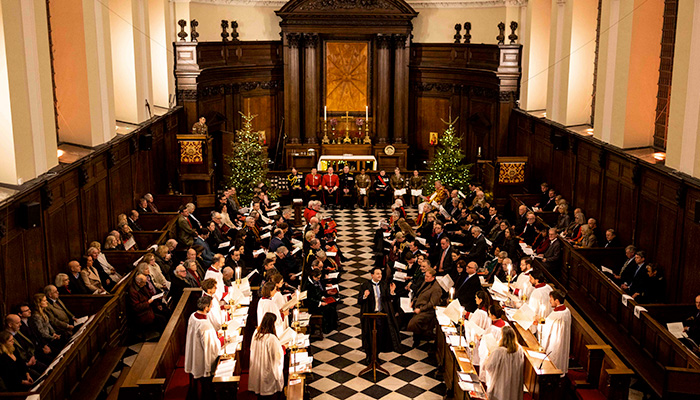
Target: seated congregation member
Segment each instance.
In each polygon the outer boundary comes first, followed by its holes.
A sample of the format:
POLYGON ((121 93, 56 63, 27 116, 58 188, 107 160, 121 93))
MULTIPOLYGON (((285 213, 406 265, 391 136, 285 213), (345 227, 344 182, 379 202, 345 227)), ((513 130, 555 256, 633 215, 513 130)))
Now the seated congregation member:
POLYGON ((123 222, 118 225, 117 229, 121 238, 121 240, 125 250, 134 251, 139 249, 137 244, 134 239, 132 230, 126 222, 123 222))
POLYGON ((605 233, 605 240, 601 243, 598 244, 602 247, 607 248, 621 247, 622 245, 614 229, 608 229, 605 233))
POLYGON ((693 340, 696 343, 700 343, 700 295, 695 297, 695 305, 696 309, 693 315, 688 318, 684 321, 684 330, 687 334, 689 338, 693 340))
POLYGON ((92 256, 94 265, 97 270, 101 280, 105 283, 105 288, 109 291, 122 279, 122 275, 118 273, 112 265, 108 261, 105 255, 101 251, 101 246, 99 242, 92 242, 86 253, 91 256, 92 256))
POLYGON ((514 230, 509 226, 504 232, 504 242, 503 247, 500 247, 500 250, 507 252, 508 256, 513 259, 517 259, 521 258, 522 254, 522 249, 519 243, 518 237, 514 235, 514 230))
POLYGON ((418 170, 414 170, 413 173, 408 182, 408 186, 411 191, 410 193, 411 205, 413 207, 417 207, 421 196, 419 195, 415 195, 412 193, 419 193, 417 192, 412 192, 415 190, 420 190, 422 194, 423 184, 423 177, 420 176, 418 170))
POLYGON ((357 202, 359 207, 363 209, 369 209, 369 199, 372 182, 370 176, 366 174, 366 168, 361 168, 360 174, 355 179, 355 187, 357 195, 357 202))
POLYGON ((46 363, 50 363, 54 356, 58 352, 51 347, 30 324, 30 320, 32 316, 32 310, 28 303, 22 303, 12 308, 13 312, 20 317, 20 322, 18 331, 23 335, 21 336, 33 344, 36 349, 41 349, 36 354, 39 360, 46 363))
POLYGON ((574 221, 570 224, 565 233, 565 237, 571 242, 574 243, 580 240, 582 232, 581 233, 581 228, 586 222, 585 215, 581 212, 574 212, 574 221))
POLYGON ((20 331, 20 328, 22 323, 20 317, 16 314, 10 313, 5 318, 5 330, 11 334, 14 338, 15 349, 16 349, 20 358, 25 364, 33 378, 37 378, 46 370, 47 365, 37 359, 39 358, 45 359, 40 353, 34 354, 38 350, 41 352, 33 342, 20 331))
POLYGON ((401 173, 400 168, 396 167, 394 170, 394 174, 390 177, 389 182, 393 198, 401 198, 403 201, 403 195, 397 196, 395 191, 405 190, 406 186, 406 181, 401 173))
POLYGON ((548 192, 548 197, 546 202, 540 205, 541 210, 547 212, 555 211, 554 210, 557 204, 556 203, 556 191, 553 189, 549 189, 548 192))
POLYGON ((534 212, 527 212, 527 221, 522 231, 518 232, 518 236, 522 239, 524 243, 531 246, 535 239, 537 235, 536 222, 536 216, 534 212))
POLYGON ((152 253, 148 253, 143 256, 142 262, 148 264, 149 268, 149 275, 152 281, 156 288, 160 291, 169 291, 171 284, 167 278, 156 261, 156 256, 152 253))
POLYGON ((505 258, 501 264, 500 263, 500 268, 496 271, 495 276, 497 278, 502 282, 508 282, 508 277, 510 273, 510 282, 514 281, 517 273, 517 270, 513 264, 511 258, 505 258))
POLYGON ((53 326, 58 333, 65 337, 70 337, 73 333, 76 321, 77 320, 60 299, 58 289, 53 285, 47 285, 44 289, 44 293, 48 300, 48 305, 44 310, 49 319, 50 324, 53 326))
POLYGON ((355 178, 348 165, 345 165, 342 172, 339 175, 339 188, 340 204, 342 208, 347 209, 353 209, 355 204, 354 199, 355 178))
POLYGON ((455 283, 455 295, 466 312, 473 312, 477 310, 477 304, 475 298, 477 292, 481 291, 481 283, 478 275, 477 274, 477 266, 476 262, 465 263, 464 261, 460 260, 456 265, 464 265, 466 277, 461 283, 455 283))
POLYGON ((273 298, 279 293, 277 285, 272 279, 274 273, 266 283, 261 287, 261 297, 257 306, 257 320, 259 324, 263 320, 263 316, 267 313, 271 313, 277 316, 275 324, 275 332, 278 337, 281 336, 285 329, 285 320, 289 312, 287 311, 282 312, 279 305, 273 298))
POLYGON ((200 228, 198 231, 198 235, 194 238, 193 242, 193 246, 201 246, 203 250, 202 249, 201 257, 204 261, 204 266, 207 267, 213 262, 214 253, 207 242, 207 240, 210 234, 209 230, 206 228, 200 228))
POLYGON ((548 234, 550 243, 547 249, 543 254, 542 260, 549 271, 554 273, 558 273, 561 263, 562 245, 558 235, 555 228, 550 228, 548 234))
POLYGON ((313 268, 310 272, 308 277, 303 282, 301 291, 307 291, 307 299, 303 302, 311 315, 323 315, 323 323, 322 330, 326 334, 338 329, 338 322, 337 303, 333 302, 327 303, 327 298, 325 290, 321 283, 321 279, 322 271, 313 268))
POLYGON ((284 246, 284 233, 283 229, 275 228, 272 239, 270 240, 269 249, 271 252, 275 252, 280 246, 284 246))
POLYGON ((642 293, 635 297, 636 293, 632 295, 638 303, 649 304, 663 303, 665 299, 665 281, 657 265, 649 262, 646 266, 647 278, 642 293))
POLYGON ((146 199, 142 197, 138 200, 138 204, 136 210, 137 211, 140 213, 149 213, 150 211, 148 207, 148 203, 146 199))
POLYGON ((132 231, 142 231, 143 229, 137 221, 138 221, 139 217, 139 212, 136 210, 131 210, 127 219, 128 226, 129 226, 132 231))
POLYGON ((203 227, 200 221, 195 217, 194 213, 196 208, 194 204, 192 203, 188 203, 184 206, 186 207, 188 211, 188 215, 187 217, 191 223, 192 228, 196 231, 198 231, 203 227))
POLYGON ((502 328, 502 336, 498 346, 489 357, 483 368, 486 372, 486 377, 487 395, 489 399, 500 400, 522 400, 524 380, 523 372, 524 364, 524 353, 517 341, 514 329, 509 326, 502 328))
POLYGON ((70 294, 88 294, 92 293, 85 284, 81 275, 81 264, 77 261, 73 260, 68 263, 69 271, 69 286, 68 286, 70 294))
POLYGON ((629 268, 635 265, 635 255, 637 250, 635 246, 631 245, 627 245, 625 249, 626 260, 620 269, 619 274, 613 274, 614 281, 619 285, 631 279, 631 273, 632 275, 637 268, 629 268))
POLYGON ((197 253, 195 249, 189 248, 186 254, 186 259, 184 262, 185 267, 190 271, 194 271, 196 273, 191 273, 193 279, 200 285, 202 280, 204 279, 205 270, 197 258, 197 253))
POLYGON ((568 214, 568 205, 564 204, 559 206, 557 210, 559 213, 556 226, 556 229, 558 233, 564 232, 570 224, 570 217, 568 214))
POLYGON ((175 266, 174 260, 171 253, 166 245, 159 245, 154 253, 156 262, 159 266, 163 274, 167 277, 171 276, 173 269, 174 264, 175 266))
POLYGON ((13 392, 25 392, 29 391, 34 382, 30 375, 25 361, 22 359, 16 346, 14 337, 7 331, 0 331, 0 383, 4 383, 6 390, 13 392))
POLYGON ((155 213, 159 212, 154 202, 153 194, 147 193, 143 196, 147 201, 149 212, 155 213))
POLYGON ((392 197, 390 193, 389 179, 386 175, 386 171, 381 170, 374 181, 373 188, 376 195, 376 208, 386 208, 388 205, 392 197))
POLYGON ((218 357, 220 350, 225 344, 225 338, 218 335, 217 331, 209 321, 208 316, 212 306, 212 298, 207 296, 202 296, 197 301, 197 309, 189 318, 187 325, 187 330, 185 352, 184 369, 186 373, 192 375, 195 384, 190 386, 190 391, 195 391, 194 398, 209 398, 212 396, 211 391, 211 381, 214 370, 214 363, 218 357), (202 392, 201 396, 196 394, 200 385, 202 386, 202 392))
MULTIPOLYGON (((212 220, 208 221, 205 226, 209 233, 207 239, 207 243, 210 249, 215 252, 219 250, 219 245, 229 240, 225 238, 218 224, 214 221, 214 217, 221 221, 221 214, 217 212, 212 212, 212 220)), ((228 250, 228 248, 222 249, 224 250, 228 250)))
POLYGON ((485 262, 487 257, 488 247, 486 240, 484 236, 480 227, 474 226, 471 231, 471 233, 474 239, 471 248, 467 251, 466 255, 466 259, 471 262, 475 262, 477 266, 482 266, 485 262))
POLYGON ((178 242, 182 245, 188 247, 193 245, 195 237, 197 236, 197 232, 193 226, 189 218, 190 212, 187 206, 182 205, 179 210, 179 214, 176 225, 177 237, 178 242))
POLYGON ((453 280, 453 282, 455 278, 454 273, 454 263, 452 257, 452 253, 455 251, 451 245, 451 240, 445 236, 440 239, 440 251, 439 255, 437 259, 436 267, 438 276, 450 275, 453 280))
POLYGON ((42 293, 38 293, 33 296, 32 310, 32 314, 28 321, 30 329, 39 337, 39 340, 47 344, 55 351, 62 349, 67 343, 69 338, 67 334, 62 335, 56 332, 54 328, 50 322, 49 317, 46 311, 49 305, 46 295, 42 293))
POLYGON ((391 352, 400 350, 400 339, 398 325, 395 316, 393 305, 393 300, 396 295, 396 286, 394 282, 388 283, 382 280, 382 269, 378 267, 374 267, 371 271, 371 279, 362 283, 359 290, 358 297, 358 303, 360 307, 360 315, 362 326, 362 345, 366 355, 366 362, 371 361, 372 351, 372 337, 373 323, 371 317, 364 317, 364 314, 379 313, 383 313, 387 316, 377 319, 377 352, 391 352))
POLYGON ((248 389, 257 394, 259 399, 281 399, 284 386, 284 349, 280 342, 275 330, 279 316, 273 313, 268 312, 262 315, 260 323, 253 336, 251 344, 248 389))
POLYGON ((435 191, 428 197, 422 196, 420 197, 425 200, 419 204, 418 209, 419 215, 416 221, 418 225, 422 225, 425 215, 430 212, 433 208, 437 208, 444 203, 449 196, 448 191, 444 187, 441 181, 437 180, 434 184, 435 191))
POLYGON ((312 168, 310 173, 306 175, 305 179, 304 184, 306 191, 307 201, 312 199, 317 200, 321 198, 322 182, 322 176, 317 173, 317 168, 312 168))
POLYGON ((413 343, 414 347, 418 347, 421 340, 432 340, 433 330, 437 321, 435 311, 435 307, 439 305, 443 293, 442 289, 435 279, 436 273, 435 269, 431 268, 426 268, 424 282, 420 287, 415 289, 411 306, 415 313, 408 323, 407 330, 413 333, 413 343))
POLYGON ((96 294, 106 294, 108 293, 103 286, 101 281, 97 270, 94 265, 94 261, 91 256, 87 255, 83 260, 84 264, 80 272, 80 275, 83 282, 89 293, 96 294))
POLYGON ((68 295, 66 294, 72 294, 70 288, 70 279, 68 275, 64 273, 58 273, 55 279, 55 285, 57 288, 60 294, 68 295))
POLYGON ((628 293, 632 294, 637 293, 641 293, 645 284, 647 279, 646 268, 646 255, 644 251, 640 250, 635 253, 635 258, 633 264, 629 266, 630 272, 626 273, 624 282, 619 286, 628 293))
POLYGON ((576 242, 574 242, 574 248, 586 248, 597 247, 597 239, 593 231, 588 224, 581 225, 581 232, 580 239, 576 242))
POLYGON ((484 268, 484 271, 486 274, 485 278, 486 282, 493 283, 493 277, 497 275, 499 270, 500 270, 504 260, 508 257, 508 253, 504 251, 497 252, 496 258, 489 262, 487 262, 484 268))
POLYGON ((185 288, 194 288, 199 286, 188 274, 186 268, 182 265, 178 265, 175 269, 171 283, 171 287, 168 295, 170 299, 169 303, 171 308, 176 307, 183 293, 185 288))
POLYGON ((537 227, 538 234, 536 238, 531 247, 535 254, 542 254, 546 251, 550 244, 549 235, 549 230, 546 225, 538 224, 537 227))
POLYGON ((304 178, 303 174, 299 173, 295 167, 291 167, 291 173, 287 177, 289 193, 291 199, 303 199, 303 192, 302 190, 304 178))
POLYGON ((235 272, 236 268, 240 268, 241 274, 246 275, 247 271, 245 263, 241 256, 242 250, 236 249, 231 251, 227 257, 226 256, 225 266, 232 268, 235 272))
POLYGON ((162 332, 167 324, 168 318, 164 307, 161 301, 152 299, 154 294, 146 288, 148 282, 147 277, 140 273, 135 276, 134 281, 129 289, 129 304, 134 313, 136 318, 137 328, 141 330, 152 329, 162 332))
POLYGON ((105 239, 104 251, 124 250, 123 249, 123 244, 119 243, 119 242, 118 238, 112 235, 108 235, 105 239))
MULTIPOLYGON (((568 372, 571 336, 571 313, 564 304, 565 299, 562 291, 555 290, 550 292, 549 297, 552 310, 547 317, 542 329, 542 336, 539 341, 544 350, 545 354, 550 354, 550 358, 556 367, 562 371, 564 376, 568 372)), ((534 322, 535 325, 539 324, 539 317, 534 322)))

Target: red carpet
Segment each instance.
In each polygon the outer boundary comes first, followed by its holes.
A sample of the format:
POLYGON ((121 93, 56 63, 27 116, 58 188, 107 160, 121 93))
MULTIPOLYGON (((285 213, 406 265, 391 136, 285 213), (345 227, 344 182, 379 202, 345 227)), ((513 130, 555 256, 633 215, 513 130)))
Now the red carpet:
MULTIPOLYGON (((188 392, 190 380, 189 375, 184 370, 184 357, 180 357, 176 365, 176 369, 174 370, 165 392, 165 398, 169 400, 186 400, 188 392)), ((257 396, 253 393, 247 390, 248 384, 248 374, 246 373, 241 375, 238 392, 238 399, 243 400, 256 400, 257 396)))

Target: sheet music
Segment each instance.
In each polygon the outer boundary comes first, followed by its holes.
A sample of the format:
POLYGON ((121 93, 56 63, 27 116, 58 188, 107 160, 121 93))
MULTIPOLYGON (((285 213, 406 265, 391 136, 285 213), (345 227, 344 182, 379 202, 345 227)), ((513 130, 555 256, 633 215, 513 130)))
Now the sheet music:
POLYGON ((230 241, 225 241, 227 242, 220 243, 218 247, 219 249, 228 247, 230 245, 230 241))
POLYGON ((136 244, 135 240, 133 236, 131 236, 124 245, 124 246, 126 250, 130 250, 136 244))
POLYGON ((526 330, 530 328, 534 321, 536 316, 535 312, 526 304, 523 304, 513 315, 512 319, 519 324, 526 330))
POLYGON ((449 275, 445 275, 443 276, 439 276, 435 277, 435 278, 445 292, 449 292, 450 291, 448 290, 454 286, 454 282, 453 281, 449 275))
POLYGON ((394 273, 394 275, 393 280, 401 282, 405 282, 407 275, 405 272, 398 271, 394 273))
POLYGON ((412 307, 411 306, 411 299, 407 297, 401 297, 400 300, 400 306, 404 313, 413 313, 414 311, 412 307))
POLYGON ((454 299, 445 309, 443 314, 453 322, 456 323, 461 319, 460 309, 461 305, 458 299, 454 299))
POLYGON ((395 268, 398 269, 405 271, 407 270, 407 266, 406 265, 399 262, 395 262, 394 265, 395 268))
POLYGON ((411 195, 414 196, 421 196, 422 194, 422 189, 411 189, 411 195))
POLYGON ((682 322, 675 322, 671 323, 667 323, 667 327, 670 332, 675 336, 673 337, 680 338, 687 337, 687 335, 684 330, 684 327, 682 322))

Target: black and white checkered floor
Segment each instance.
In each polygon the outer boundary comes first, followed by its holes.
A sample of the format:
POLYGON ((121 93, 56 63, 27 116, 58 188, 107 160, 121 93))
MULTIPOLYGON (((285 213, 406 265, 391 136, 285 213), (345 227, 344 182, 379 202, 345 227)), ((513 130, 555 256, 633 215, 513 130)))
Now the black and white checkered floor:
MULTIPOLYGON (((341 300, 338 306, 339 322, 339 331, 326 335, 322 341, 318 340, 311 343, 311 350, 314 358, 313 375, 309 388, 311 399, 385 399, 389 400, 412 399, 441 399, 445 393, 445 383, 436 377, 436 361, 434 352, 428 352, 430 344, 412 350, 412 339, 409 333, 401 332, 403 348, 401 352, 381 353, 382 366, 389 372, 389 376, 378 372, 376 384, 371 372, 360 376, 359 372, 366 367, 361 361, 366 357, 361 348, 361 329, 357 299, 359 285, 370 276, 369 271, 373 264, 372 239, 379 220, 389 216, 389 210, 356 210, 324 211, 333 216, 338 225, 338 242, 348 261, 343 264, 346 272, 341 277, 341 300)), ((415 210, 408 210, 409 217, 415 217, 415 210)))

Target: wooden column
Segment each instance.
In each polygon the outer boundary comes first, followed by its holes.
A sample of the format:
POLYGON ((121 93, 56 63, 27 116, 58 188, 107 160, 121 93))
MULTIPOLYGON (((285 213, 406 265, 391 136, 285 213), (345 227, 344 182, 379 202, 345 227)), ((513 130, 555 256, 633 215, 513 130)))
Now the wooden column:
POLYGON ((300 93, 299 80, 300 76, 299 55, 299 46, 301 39, 301 34, 297 33, 287 33, 284 35, 285 45, 284 70, 284 84, 285 116, 286 130, 290 143, 295 144, 301 143, 300 138, 300 93))
POLYGON ((394 37, 394 52, 395 56, 394 65, 394 128, 393 133, 394 143, 406 143, 407 139, 407 131, 408 89, 408 49, 406 45, 407 35, 397 33, 394 37))
POLYGON ((304 130, 306 143, 317 143, 318 123, 319 118, 318 95, 318 87, 319 75, 317 69, 317 56, 318 34, 311 33, 304 35, 304 49, 305 53, 304 74, 304 130))
POLYGON ((376 38, 378 66, 377 87, 376 118, 376 124, 375 128, 377 132, 377 143, 383 144, 388 142, 389 132, 389 115, 391 104, 391 76, 390 53, 392 38, 390 35, 377 34, 376 38))

